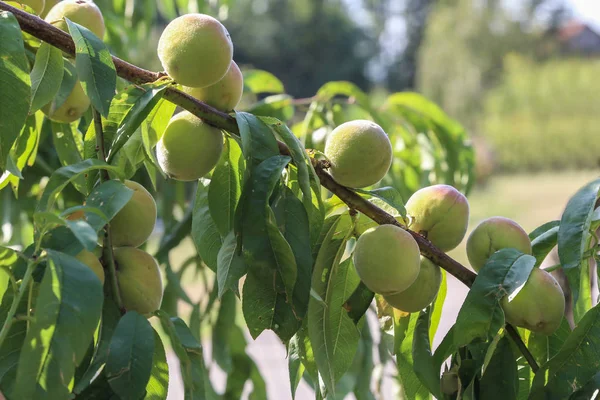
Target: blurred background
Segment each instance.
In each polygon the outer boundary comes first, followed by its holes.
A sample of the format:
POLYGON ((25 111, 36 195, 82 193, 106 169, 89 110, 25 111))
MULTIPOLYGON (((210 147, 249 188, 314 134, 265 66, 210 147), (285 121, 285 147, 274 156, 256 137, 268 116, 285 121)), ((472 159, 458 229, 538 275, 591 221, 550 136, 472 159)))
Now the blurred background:
MULTIPOLYGON (((465 127, 475 149, 476 161, 476 183, 469 196, 472 211, 470 230, 483 218, 500 215, 515 219, 528 232, 545 222, 559 218, 568 199, 582 185, 598 176, 600 158, 600 0, 222 0, 174 1, 97 0, 107 19, 111 20, 111 11, 128 16, 129 24, 109 24, 109 37, 113 52, 147 69, 161 70, 155 50, 159 35, 166 24, 178 15, 190 12, 205 12, 219 18, 228 28, 235 46, 234 58, 243 69, 259 69, 271 72, 283 82, 286 93, 298 99, 309 98, 326 82, 348 80, 370 95, 373 104, 381 103, 390 92, 409 91, 422 93, 465 127)), ((262 370, 270 399, 290 398, 285 349, 274 336, 266 332, 246 349, 262 370)), ((442 322, 434 344, 438 343, 454 320, 466 293, 465 288, 449 278, 449 289, 442 322)), ((176 256, 184 259, 194 250, 191 243, 183 243, 176 256)), ((187 289, 194 301, 202 297, 202 288, 191 285, 187 289)), ((450 254, 467 265, 464 245, 450 254)), ((307 385, 301 384, 297 398, 313 398, 307 385)), ((182 394, 172 390, 169 398, 176 399, 182 394)), ((216 367, 212 374, 218 379, 220 373, 216 367)))

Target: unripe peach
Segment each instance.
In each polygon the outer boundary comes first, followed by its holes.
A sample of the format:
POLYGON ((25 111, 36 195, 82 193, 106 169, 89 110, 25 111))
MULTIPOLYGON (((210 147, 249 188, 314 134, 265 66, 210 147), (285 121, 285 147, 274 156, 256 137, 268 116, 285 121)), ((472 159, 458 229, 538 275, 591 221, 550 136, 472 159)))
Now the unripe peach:
POLYGON ((525 328, 537 333, 547 335, 551 335, 561 324, 565 309, 565 300, 564 295, 557 281, 547 272, 538 268, 534 268, 528 280, 522 288, 510 302, 507 295, 502 299, 501 304, 505 314, 506 321, 519 327, 525 328))
POLYGON ((438 293, 442 279, 442 274, 440 268, 432 263, 428 258, 421 257, 420 271, 417 278, 414 283, 405 290, 398 293, 384 296, 384 298, 390 305, 399 310, 410 313, 420 311, 432 303, 438 293))
POLYGON ((98 258, 97 255, 90 251, 85 249, 78 253, 76 257, 80 261, 85 264, 94 272, 103 285, 105 280, 105 275, 103 267, 98 258))
POLYGON ((469 214, 469 205, 466 197, 452 186, 440 184, 420 189, 410 197, 405 206, 408 214, 412 219, 410 229, 422 234, 442 251, 449 251, 455 248, 463 239, 467 230, 469 214))
POLYGON ((369 289, 373 292, 386 295, 400 292, 408 288, 416 281, 420 268, 420 258, 419 247, 411 235, 403 229, 393 225, 381 225, 377 227, 369 229, 360 236, 356 244, 353 258, 355 267, 360 278, 369 289))
POLYGON ((340 125, 331 132, 327 139, 324 152, 331 164, 329 171, 336 182, 344 186, 355 188, 361 188, 372 185, 378 182, 387 174, 392 162, 392 148, 391 143, 387 135, 380 126, 369 120, 355 120, 340 125))
POLYGON ((54 110, 53 101, 42 108, 43 113, 49 118, 57 122, 66 123, 70 123, 79 119, 88 109, 91 103, 83 89, 81 83, 77 80, 70 94, 61 106, 54 110))
POLYGON ((466 249, 468 258, 471 265, 475 271, 479 271, 485 264, 492 254, 501 249, 508 248, 513 248, 530 255, 532 251, 531 242, 527 234, 520 225, 510 219, 502 217, 491 217, 481 222, 471 233, 467 241, 466 249))
POLYGON ((237 64, 233 61, 224 77, 214 84, 201 88, 183 87, 184 92, 209 105, 221 111, 231 111, 237 106, 242 96, 243 90, 243 76, 237 64))
POLYGON ((68 26, 64 18, 66 18, 88 29, 99 38, 103 39, 105 32, 105 26, 103 17, 101 11, 93 1, 87 0, 63 0, 55 5, 48 13, 45 18, 46 21, 64 31, 68 32, 68 26))
POLYGON ((191 181, 199 179, 209 173, 216 165, 220 157, 223 146, 223 136, 220 130, 207 124, 189 112, 185 111, 173 117, 169 122, 163 135, 157 145, 157 159, 162 170, 171 178, 183 181, 191 181))
POLYGON ((127 180, 123 183, 134 192, 132 197, 127 203, 114 217, 110 222, 110 226, 112 239, 112 245, 116 247, 126 246, 137 247, 144 243, 150 236, 154 228, 157 216, 157 209, 156 204, 151 194, 141 185, 133 181, 127 180))
POLYGON ((158 45, 158 56, 166 72, 179 84, 190 87, 204 87, 214 84, 224 77, 230 66, 233 54, 233 47, 230 36, 226 28, 215 18, 202 14, 187 14, 179 17, 170 22, 161 35, 158 45))
POLYGON ((159 267, 155 259, 151 255, 144 251, 133 247, 114 248, 114 256, 116 265, 117 279, 123 305, 128 310, 134 310, 141 314, 148 314, 160 308, 163 292, 162 278, 159 267))

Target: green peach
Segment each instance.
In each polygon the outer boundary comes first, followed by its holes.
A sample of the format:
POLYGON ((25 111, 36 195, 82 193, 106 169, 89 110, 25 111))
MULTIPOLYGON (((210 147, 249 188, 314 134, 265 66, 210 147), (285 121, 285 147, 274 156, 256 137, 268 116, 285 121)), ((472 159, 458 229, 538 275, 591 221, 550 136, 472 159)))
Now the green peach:
POLYGON ((49 118, 57 122, 66 123, 70 123, 80 119, 83 114, 87 111, 91 103, 83 89, 81 82, 77 81, 70 94, 61 106, 54 110, 54 103, 52 102, 42 107, 43 113, 49 118))
POLYGON ((157 145, 157 159, 162 170, 171 178, 183 181, 191 181, 199 179, 209 173, 216 165, 220 157, 223 146, 223 136, 220 130, 207 124, 189 112, 185 111, 173 117, 169 122, 163 135, 157 145))
POLYGON ((117 279, 123 305, 128 310, 134 310, 141 314, 148 314, 159 309, 162 301, 163 291, 162 277, 160 271, 157 261, 151 255, 144 251, 133 247, 114 248, 114 256, 116 265, 117 279))
POLYGON ((233 45, 228 31, 219 21, 212 17, 204 14, 187 14, 179 17, 170 22, 164 30, 160 37, 157 50, 159 59, 168 75, 180 84, 189 87, 205 87, 217 83, 227 72, 232 61, 233 51, 233 45))
POLYGON ((380 126, 369 120, 354 120, 340 125, 331 132, 327 139, 324 152, 331 164, 329 171, 336 182, 344 186, 355 188, 362 188, 378 183, 387 173, 392 163, 392 148, 391 143, 387 135, 380 126))
POLYGON ((360 278, 370 290, 383 295, 397 293, 407 289, 416 281, 420 268, 420 257, 419 248, 413 237, 403 229, 393 225, 382 225, 369 229, 360 236, 356 244, 353 258, 355 267, 360 278))
POLYGON ((391 306, 397 309, 408 313, 417 312, 423 309, 433 302, 439 290, 442 279, 442 274, 440 268, 434 264, 427 258, 421 257, 420 271, 414 283, 405 290, 401 292, 389 295, 385 295, 384 298, 391 306))
POLYGON ((520 225, 510 219, 502 217, 491 217, 481 222, 471 233, 467 241, 466 247, 468 260, 475 271, 479 271, 485 264, 492 254, 501 249, 508 248, 514 248, 526 254, 532 254, 531 242, 527 234, 520 225))
POLYGON ((449 251, 457 247, 463 239, 467 230, 469 215, 469 205, 466 197, 452 186, 440 184, 420 189, 411 196, 405 205, 408 215, 412 218, 410 226, 411 230, 421 233, 438 248, 443 251, 449 251))
POLYGON ((103 39, 105 32, 105 25, 102 13, 98 7, 93 1, 87 0, 63 0, 52 7, 46 16, 45 20, 63 31, 68 32, 68 27, 64 18, 68 18, 69 20, 87 28, 99 38, 103 39))
POLYGON ((243 76, 237 64, 233 60, 230 67, 224 77, 214 84, 201 88, 183 87, 184 92, 209 105, 219 110, 228 112, 234 109, 238 104, 242 96, 243 90, 243 76))
POLYGON ((94 272, 103 285, 105 280, 105 275, 103 267, 98 258, 97 255, 90 251, 85 249, 78 253, 76 257, 80 261, 86 265, 94 272))
POLYGON ((557 281, 547 272, 538 268, 534 268, 528 280, 512 300, 509 300, 507 295, 502 299, 501 304, 505 314, 506 321, 516 326, 528 329, 534 332, 549 335, 556 331, 561 324, 565 309, 565 300, 564 295, 557 281))
POLYGON ((156 204, 151 194, 141 185, 133 181, 127 180, 123 183, 134 192, 132 197, 127 203, 114 217, 110 222, 110 226, 112 239, 112 245, 115 247, 127 246, 136 247, 144 243, 150 236, 154 228, 157 216, 157 209, 156 204))

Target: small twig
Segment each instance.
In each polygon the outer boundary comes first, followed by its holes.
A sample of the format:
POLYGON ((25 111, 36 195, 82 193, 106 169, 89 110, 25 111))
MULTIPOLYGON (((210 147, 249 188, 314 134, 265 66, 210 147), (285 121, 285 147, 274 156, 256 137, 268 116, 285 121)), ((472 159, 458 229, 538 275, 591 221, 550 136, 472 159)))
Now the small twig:
MULTIPOLYGON (((105 232, 103 244, 103 251, 102 260, 108 272, 108 276, 110 281, 113 297, 118 307, 123 315, 126 311, 123 304, 117 277, 117 268, 114 256, 112 241, 112 237, 110 228, 110 224, 107 224, 104 229, 105 232)), ((101 116, 95 108, 92 108, 96 138, 97 153, 99 159, 106 162, 106 154, 104 144, 104 137, 101 116)), ((109 180, 110 178, 107 170, 101 170, 100 175, 100 181, 103 182, 109 180)))
POLYGON ((0 350, 7 337, 14 321, 16 312, 23 296, 28 289, 29 283, 32 278, 33 272, 35 269, 41 258, 39 257, 32 258, 28 263, 25 273, 21 281, 21 284, 18 291, 14 293, 14 295, 11 306, 6 316, 6 319, 0 331, 0 350))
POLYGON ((506 324, 505 329, 509 335, 521 352, 530 366, 532 371, 536 374, 539 369, 539 367, 534 357, 529 351, 527 347, 521 338, 517 330, 510 324, 506 324))

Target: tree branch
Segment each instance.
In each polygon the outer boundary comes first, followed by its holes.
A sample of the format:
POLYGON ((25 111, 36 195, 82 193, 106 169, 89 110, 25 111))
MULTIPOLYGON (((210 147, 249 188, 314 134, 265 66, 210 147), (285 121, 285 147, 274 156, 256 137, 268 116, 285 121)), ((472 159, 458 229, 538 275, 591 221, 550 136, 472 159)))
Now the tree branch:
MULTIPOLYGON (((10 11, 17 18, 22 30, 58 48, 71 56, 75 56, 75 46, 71 37, 66 33, 35 16, 10 6, 4 2, 0 0, 0 10, 10 11)), ((229 132, 235 135, 239 135, 239 130, 235 118, 208 105, 174 88, 168 88, 165 92, 164 98, 185 109, 211 125, 229 132)), ((349 189, 336 183, 331 176, 317 163, 315 169, 322 185, 336 195, 351 208, 361 212, 379 224, 392 224, 402 227, 395 218, 349 189)), ((440 250, 419 234, 403 227, 415 238, 423 255, 455 277, 470 288, 477 275, 440 250)), ((113 60, 118 76, 136 84, 153 82, 163 77, 164 74, 145 70, 113 56, 113 60)), ((507 330, 521 350, 528 351, 514 328, 507 330)), ((281 154, 290 155, 289 149, 284 143, 278 142, 281 154)), ((533 358, 525 356, 533 369, 537 371, 538 367, 533 358)))
MULTIPOLYGON (((118 307, 123 315, 126 311, 123 304, 117 277, 117 268, 114 256, 110 223, 105 225, 104 230, 105 233, 102 245, 102 260, 104 265, 108 271, 108 278, 110 284, 112 295, 118 307)), ((92 111, 95 129, 97 153, 100 160, 106 162, 106 154, 104 146, 104 137, 101 116, 99 112, 94 108, 92 106, 92 111)), ((107 170, 100 170, 100 181, 103 182, 109 180, 110 178, 107 170)))

